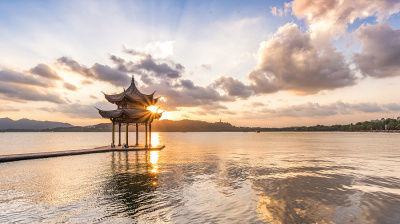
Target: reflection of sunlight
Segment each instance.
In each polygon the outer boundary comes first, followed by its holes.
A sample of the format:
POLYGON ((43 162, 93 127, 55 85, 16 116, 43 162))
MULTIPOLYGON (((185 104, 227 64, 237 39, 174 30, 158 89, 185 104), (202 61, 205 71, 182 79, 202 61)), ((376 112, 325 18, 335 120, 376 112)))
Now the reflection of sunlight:
POLYGON ((158 171, 158 167, 157 163, 159 158, 159 151, 150 151, 150 162, 153 168, 151 171, 153 173, 157 173, 158 171))
POLYGON ((150 162, 152 165, 156 165, 158 161, 159 155, 159 151, 150 151, 150 162))
POLYGON ((152 132, 151 135, 151 144, 152 146, 156 146, 160 145, 159 138, 159 133, 155 132, 156 133, 152 132))
POLYGON ((90 177, 98 175, 98 170, 94 169, 85 168, 86 172, 77 172, 81 166, 87 162, 86 159, 77 159, 75 160, 45 160, 41 161, 40 169, 35 167, 34 173, 39 174, 37 178, 39 184, 32 185, 32 179, 28 182, 24 183, 18 187, 23 187, 24 197, 28 197, 33 203, 49 203, 55 205, 63 205, 75 202, 81 200, 87 196, 93 194, 97 186, 95 185, 87 185, 86 180, 90 177), (52 169, 58 165, 59 169, 52 169), (76 170, 69 170, 71 166, 76 170), (84 187, 77 187, 75 186, 86 186, 84 187), (67 198, 66 195, 70 195, 67 198))
POLYGON ((282 223, 280 219, 283 214, 281 214, 282 212, 282 207, 284 206, 282 203, 278 202, 267 196, 261 196, 259 200, 257 208, 258 212, 262 215, 264 220, 269 223, 282 223))

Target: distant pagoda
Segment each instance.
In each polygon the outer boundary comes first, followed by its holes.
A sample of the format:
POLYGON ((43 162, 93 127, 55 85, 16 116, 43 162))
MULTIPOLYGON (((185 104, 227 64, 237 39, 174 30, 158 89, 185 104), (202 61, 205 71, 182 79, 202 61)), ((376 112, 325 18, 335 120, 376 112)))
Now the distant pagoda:
POLYGON ((118 122, 118 127, 119 139, 118 146, 121 146, 121 124, 125 122, 126 128, 126 143, 123 147, 127 148, 129 147, 128 140, 128 127, 130 123, 136 123, 136 146, 138 146, 138 127, 140 123, 145 125, 145 148, 151 147, 151 124, 155 119, 159 119, 162 115, 162 113, 158 112, 158 108, 154 105, 158 102, 158 98, 154 98, 154 91, 152 94, 148 95, 141 93, 137 88, 134 81, 134 77, 132 76, 131 84, 127 89, 120 93, 116 94, 110 95, 103 93, 108 101, 113 104, 117 105, 117 109, 108 111, 104 110, 98 109, 99 113, 103 118, 107 118, 111 120, 112 124, 112 140, 111 147, 115 147, 114 142, 115 138, 114 134, 115 126, 118 122))

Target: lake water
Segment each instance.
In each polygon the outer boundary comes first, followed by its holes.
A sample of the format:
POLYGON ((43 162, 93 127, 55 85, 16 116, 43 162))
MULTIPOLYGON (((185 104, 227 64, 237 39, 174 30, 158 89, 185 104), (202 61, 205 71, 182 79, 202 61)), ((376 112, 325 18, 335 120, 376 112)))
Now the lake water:
MULTIPOLYGON (((75 223, 268 223, 400 223, 400 134, 380 133, 277 133, 153 133, 153 144, 161 143, 167 145, 164 150, 157 152, 114 152, 13 162, 0 164, 0 222, 33 223, 37 222, 50 223, 64 222, 75 223)), ((105 145, 110 142, 110 133, 0 133, 0 154, 4 154, 88 148, 105 145)), ((130 133, 130 140, 134 139, 135 133, 130 133)))

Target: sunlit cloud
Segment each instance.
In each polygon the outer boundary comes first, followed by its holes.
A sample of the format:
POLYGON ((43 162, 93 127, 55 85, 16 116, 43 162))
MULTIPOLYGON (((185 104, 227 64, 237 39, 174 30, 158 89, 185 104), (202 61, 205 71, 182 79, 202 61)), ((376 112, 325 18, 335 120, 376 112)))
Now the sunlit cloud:
POLYGON ((232 123, 246 124, 249 120, 240 117, 248 111, 263 113, 264 121, 281 114, 283 124, 287 117, 308 117, 325 121, 324 117, 363 113, 374 117, 380 114, 397 113, 397 100, 393 93, 400 82, 399 56, 399 23, 392 15, 399 15, 400 2, 387 0, 377 1, 341 1, 337 0, 317 1, 294 0, 286 2, 273 1, 246 3, 246 7, 226 7, 227 2, 219 2, 212 6, 206 2, 188 2, 182 7, 159 7, 152 9, 154 17, 149 20, 146 2, 58 2, 55 7, 40 3, 29 10, 22 8, 23 13, 18 12, 11 7, 0 24, 3 32, 0 38, 1 57, 0 82, 0 100, 10 106, 0 112, 1 116, 13 116, 20 118, 26 116, 21 108, 27 108, 28 104, 33 116, 45 117, 55 114, 60 118, 77 122, 99 122, 93 106, 103 102, 102 90, 108 93, 121 92, 128 84, 133 75, 139 87, 146 95, 156 91, 155 96, 160 97, 158 106, 164 111, 161 119, 191 119, 216 120, 222 117, 231 119, 232 123), (372 90, 380 96, 363 105, 365 95, 371 95, 372 90), (38 13, 38 9, 49 13, 38 13))

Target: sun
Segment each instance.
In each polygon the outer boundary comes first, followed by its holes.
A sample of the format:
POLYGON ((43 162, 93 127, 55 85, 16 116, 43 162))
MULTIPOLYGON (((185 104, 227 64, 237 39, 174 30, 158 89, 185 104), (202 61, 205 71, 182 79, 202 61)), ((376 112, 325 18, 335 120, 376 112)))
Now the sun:
POLYGON ((152 112, 152 113, 156 113, 159 108, 159 107, 153 105, 146 108, 146 109, 152 112))
POLYGON ((160 118, 158 119, 161 120, 166 119, 168 118, 168 114, 164 111, 159 108, 158 106, 152 105, 150 107, 149 105, 146 109, 154 114, 162 114, 160 118))

